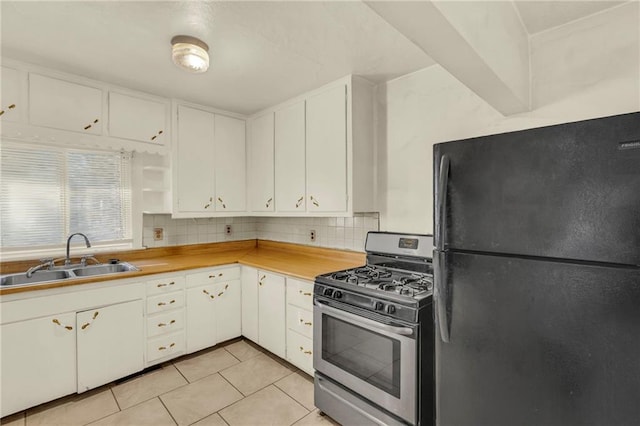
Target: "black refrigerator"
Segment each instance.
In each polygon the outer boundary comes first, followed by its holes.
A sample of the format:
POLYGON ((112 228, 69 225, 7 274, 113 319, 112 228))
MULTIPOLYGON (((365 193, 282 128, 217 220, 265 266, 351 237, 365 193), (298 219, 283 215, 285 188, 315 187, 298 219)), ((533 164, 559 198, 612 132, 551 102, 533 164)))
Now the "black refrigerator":
POLYGON ((435 241, 434 262, 436 405, 436 424, 441 426, 600 425, 640 425, 640 112, 439 144, 434 146, 435 241))

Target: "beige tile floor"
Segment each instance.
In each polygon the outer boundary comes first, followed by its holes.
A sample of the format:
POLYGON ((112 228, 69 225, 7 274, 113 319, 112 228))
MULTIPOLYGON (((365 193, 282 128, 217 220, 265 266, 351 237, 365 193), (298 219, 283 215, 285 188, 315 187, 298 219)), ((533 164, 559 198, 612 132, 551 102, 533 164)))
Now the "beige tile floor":
POLYGON ((337 425, 330 418, 320 415, 313 403, 313 379, 286 362, 246 340, 237 340, 165 363, 162 367, 134 377, 124 382, 107 385, 80 395, 71 395, 2 419, 0 424, 14 426, 57 425, 63 426, 152 425, 156 426, 171 425, 214 425, 219 426, 252 425, 337 425))

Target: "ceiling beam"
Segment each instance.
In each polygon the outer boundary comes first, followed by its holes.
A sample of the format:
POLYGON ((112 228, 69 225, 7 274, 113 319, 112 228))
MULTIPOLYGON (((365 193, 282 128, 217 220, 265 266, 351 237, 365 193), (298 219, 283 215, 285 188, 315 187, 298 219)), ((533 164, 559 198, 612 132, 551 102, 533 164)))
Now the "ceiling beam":
POLYGON ((419 47, 447 71, 472 90, 503 115, 509 115, 530 111, 529 91, 530 85, 528 36, 513 5, 508 2, 442 2, 425 0, 421 1, 364 1, 368 6, 401 33, 419 47))

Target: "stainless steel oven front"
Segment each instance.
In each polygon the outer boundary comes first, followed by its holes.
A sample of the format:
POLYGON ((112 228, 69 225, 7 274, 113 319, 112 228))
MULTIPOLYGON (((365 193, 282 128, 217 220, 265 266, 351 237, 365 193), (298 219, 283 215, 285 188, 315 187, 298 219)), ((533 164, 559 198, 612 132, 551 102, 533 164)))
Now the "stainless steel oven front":
POLYGON ((333 300, 317 296, 314 299, 314 367, 318 372, 339 383, 353 392, 371 401, 389 412, 412 424, 416 423, 417 409, 417 347, 418 324, 409 324, 333 300))

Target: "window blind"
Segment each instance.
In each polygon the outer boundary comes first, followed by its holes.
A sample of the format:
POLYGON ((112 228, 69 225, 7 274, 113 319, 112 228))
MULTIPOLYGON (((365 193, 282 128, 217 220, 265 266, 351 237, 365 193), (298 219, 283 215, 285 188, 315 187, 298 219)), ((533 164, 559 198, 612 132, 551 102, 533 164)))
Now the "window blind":
POLYGON ((69 234, 77 232, 85 233, 93 243, 117 243, 131 240, 131 163, 129 155, 120 153, 76 150, 37 145, 26 145, 3 142, 1 150, 0 189, 0 241, 3 251, 36 249, 64 245, 69 234))

